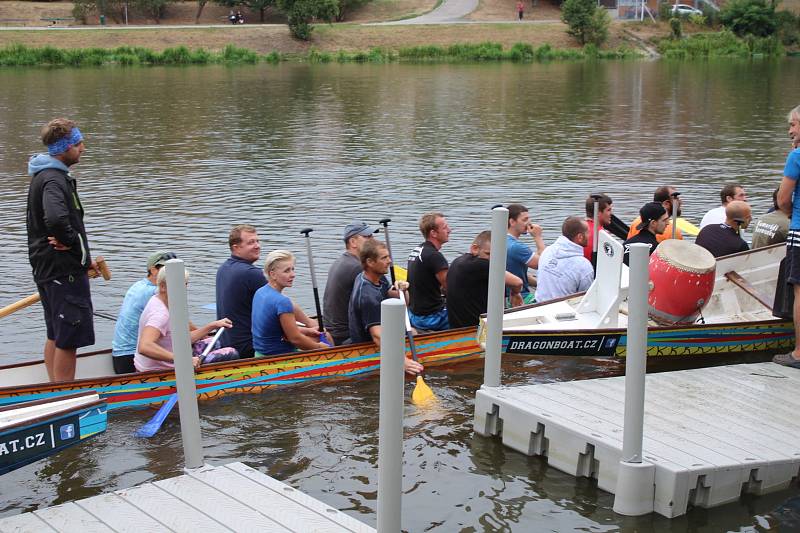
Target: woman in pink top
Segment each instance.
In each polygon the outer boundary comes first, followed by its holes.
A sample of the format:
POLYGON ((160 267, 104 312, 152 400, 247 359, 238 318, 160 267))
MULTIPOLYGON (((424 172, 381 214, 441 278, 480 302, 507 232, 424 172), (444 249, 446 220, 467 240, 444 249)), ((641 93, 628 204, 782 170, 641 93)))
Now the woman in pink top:
MULTIPOLYGON (((166 278, 166 268, 161 268, 158 273, 157 280, 158 292, 148 301, 141 315, 139 322, 137 351, 134 356, 134 364, 137 371, 144 371, 170 369, 174 368, 171 331, 170 327, 166 278)), ((227 317, 205 325, 199 328, 190 323, 190 338, 193 345, 207 336, 211 331, 223 327, 228 328, 232 327, 232 323, 227 317)), ((194 356, 193 361, 195 368, 199 367, 201 362, 200 357, 194 356)), ((188 282, 188 270, 185 276, 188 282)), ((238 355, 229 358, 238 358, 238 355)))

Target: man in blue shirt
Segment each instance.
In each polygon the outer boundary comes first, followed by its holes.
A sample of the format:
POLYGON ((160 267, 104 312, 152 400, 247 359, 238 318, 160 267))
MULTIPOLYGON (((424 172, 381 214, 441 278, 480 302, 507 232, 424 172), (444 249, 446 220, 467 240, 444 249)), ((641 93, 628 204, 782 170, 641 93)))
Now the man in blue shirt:
POLYGON ((152 296, 157 292, 156 279, 159 271, 165 264, 169 260, 177 257, 175 253, 159 251, 149 256, 147 263, 147 276, 133 284, 127 291, 120 309, 116 323, 112 343, 112 359, 116 375, 136 372, 133 360, 137 348, 139 320, 144 308, 152 296))
POLYGON ((787 158, 784 170, 784 174, 778 192, 777 198, 778 208, 791 217, 787 238, 786 263, 787 283, 791 285, 794 296, 794 304, 793 308, 795 336, 795 349, 788 353, 775 356, 773 362, 800 369, 800 217, 800 106, 796 106, 788 115, 789 127, 788 134, 792 141, 792 149, 787 158))
POLYGON ((528 208, 521 204, 510 204, 507 208, 509 212, 507 243, 507 258, 506 270, 521 279, 523 283, 521 295, 525 304, 535 302, 534 294, 530 289, 530 284, 535 284, 535 278, 529 277, 528 268, 538 269, 539 259, 546 247, 542 235, 542 229, 539 225, 531 223, 528 208), (537 248, 535 254, 530 247, 519 240, 520 236, 529 233, 533 238, 537 248))
MULTIPOLYGON (((391 262, 387 247, 384 243, 373 239, 364 242, 359 252, 359 256, 364 270, 356 278, 350 300, 349 311, 349 326, 351 342, 355 343, 372 341, 380 348, 381 334, 381 302, 388 297, 398 297, 397 291, 391 288, 390 283, 386 278, 391 262)), ((404 361, 404 370, 411 374, 417 374, 423 370, 423 366, 405 356, 404 361)), ((407 287, 408 283, 398 282, 399 286, 403 289, 402 283, 407 287)))
POLYGON ((241 358, 254 357, 251 328, 252 320, 252 303, 255 292, 267 283, 263 271, 253 264, 260 258, 260 244, 256 228, 250 225, 242 224, 232 228, 229 235, 229 244, 231 255, 219 268, 216 275, 216 307, 218 319, 226 317, 232 321, 233 327, 225 330, 221 338, 222 346, 233 346, 239 353, 241 358))

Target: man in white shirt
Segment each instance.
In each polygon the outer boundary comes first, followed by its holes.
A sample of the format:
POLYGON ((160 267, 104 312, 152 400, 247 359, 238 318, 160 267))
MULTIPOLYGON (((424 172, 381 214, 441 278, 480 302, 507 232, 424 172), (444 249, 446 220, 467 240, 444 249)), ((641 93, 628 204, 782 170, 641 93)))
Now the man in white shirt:
POLYGON ((591 262, 584 257, 583 249, 589 237, 588 223, 580 217, 573 216, 566 219, 562 225, 562 235, 551 245, 546 248, 539 259, 539 270, 538 283, 536 289, 536 301, 541 302, 554 299, 587 290, 593 281, 594 273, 591 262))
POLYGON ((712 224, 724 224, 726 219, 725 208, 730 202, 736 200, 746 202, 747 197, 744 189, 738 184, 726 184, 722 189, 720 193, 721 204, 719 207, 709 210, 704 216, 700 224, 700 229, 712 224))

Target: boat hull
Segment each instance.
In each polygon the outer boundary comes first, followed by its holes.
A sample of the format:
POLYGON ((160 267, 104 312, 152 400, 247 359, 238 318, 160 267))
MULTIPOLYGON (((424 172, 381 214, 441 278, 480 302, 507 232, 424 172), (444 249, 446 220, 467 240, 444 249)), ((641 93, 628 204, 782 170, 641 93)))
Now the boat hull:
MULTIPOLYGON (((4 474, 80 443, 104 431, 107 426, 107 404, 92 392, 70 396, 85 397, 86 401, 79 406, 60 408, 53 412, 38 414, 34 418, 7 425, 0 429, 0 475, 4 474)), ((12 407, 7 408, 4 412, 24 410, 28 408, 47 408, 48 404, 66 403, 60 400, 70 400, 68 396, 51 400, 22 403, 17 410, 12 407)))
MULTIPOLYGON (((770 320, 755 322, 682 326, 678 327, 652 327, 648 329, 647 357, 684 357, 730 355, 761 352, 776 352, 794 347, 794 333, 792 321, 770 320)), ((529 356, 568 356, 625 357, 627 344, 627 330, 619 328, 601 330, 504 332, 502 344, 504 353, 529 356)))
MULTIPOLYGON (((209 399, 233 392, 257 393, 270 388, 329 381, 354 377, 376 372, 380 364, 380 353, 372 342, 304 352, 300 352, 269 358, 250 358, 201 366, 196 373, 196 387, 200 399, 209 399)), ((0 388, 0 406, 26 401, 56 397, 86 390, 94 390, 108 402, 108 409, 141 406, 163 402, 176 391, 174 371, 155 371, 141 373, 96 377, 67 382, 8 386, 0 388)), ((416 336, 416 348, 421 363, 427 367, 449 364, 476 359, 482 356, 482 350, 476 340, 476 328, 462 328, 416 336)), ((111 357, 105 352, 94 356, 111 357)))

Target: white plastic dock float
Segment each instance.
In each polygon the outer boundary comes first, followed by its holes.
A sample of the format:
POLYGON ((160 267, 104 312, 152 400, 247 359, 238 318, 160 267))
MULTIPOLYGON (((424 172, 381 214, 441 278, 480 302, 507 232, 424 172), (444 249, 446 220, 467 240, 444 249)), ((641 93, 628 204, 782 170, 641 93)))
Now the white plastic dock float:
POLYGON ((372 528, 341 512, 242 463, 237 462, 218 467, 205 466, 181 476, 14 516, 0 519, 0 532, 132 532, 155 531, 198 532, 202 531, 317 532, 375 532, 372 528))
MULTIPOLYGON (((671 518, 684 514, 688 506, 713 507, 737 500, 742 493, 761 494, 787 488, 800 471, 800 428, 796 409, 800 402, 800 370, 769 363, 715 367, 646 375, 643 460, 655 466, 653 490, 653 510, 671 518)), ((569 474, 596 478, 601 489, 615 493, 623 442, 624 376, 577 381, 512 387, 483 387, 476 395, 474 429, 481 435, 501 435, 504 444, 527 455, 545 455, 550 465, 569 474)))

